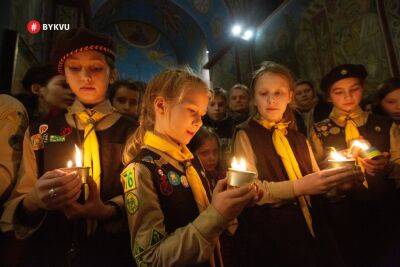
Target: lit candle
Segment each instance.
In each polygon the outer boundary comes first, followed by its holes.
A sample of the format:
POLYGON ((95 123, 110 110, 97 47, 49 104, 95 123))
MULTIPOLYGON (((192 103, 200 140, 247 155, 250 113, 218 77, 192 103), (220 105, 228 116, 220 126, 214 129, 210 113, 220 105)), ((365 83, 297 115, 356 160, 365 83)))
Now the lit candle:
POLYGON ((346 156, 339 152, 337 152, 335 148, 332 148, 332 150, 328 158, 328 162, 329 162, 332 168, 341 167, 348 165, 355 166, 356 162, 354 158, 350 157, 346 157, 346 156))
POLYGON ((75 171, 77 171, 78 174, 81 178, 83 183, 85 183, 87 182, 87 178, 89 175, 89 167, 82 167, 82 155, 80 150, 75 144, 75 166, 73 166, 73 164, 72 160, 70 160, 67 162, 67 166, 66 168, 62 168, 60 169, 69 173, 75 171))
POLYGON ((253 172, 247 170, 246 162, 242 157, 238 162, 234 157, 231 164, 231 168, 228 169, 227 176, 228 180, 227 181, 228 185, 235 187, 237 187, 252 183, 255 179, 256 174, 253 172))
POLYGON ((358 156, 362 158, 366 158, 371 159, 376 157, 381 156, 381 152, 376 148, 372 146, 371 145, 367 140, 361 139, 357 139, 353 141, 352 140, 349 151, 353 156, 358 156))

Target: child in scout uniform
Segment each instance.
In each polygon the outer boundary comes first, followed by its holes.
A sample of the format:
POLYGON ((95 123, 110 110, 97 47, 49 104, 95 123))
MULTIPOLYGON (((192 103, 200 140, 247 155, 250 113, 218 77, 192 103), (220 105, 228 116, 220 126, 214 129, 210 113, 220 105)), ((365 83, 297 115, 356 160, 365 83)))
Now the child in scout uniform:
POLYGON ((236 189, 226 190, 226 179, 219 181, 216 186, 211 201, 207 181, 204 173, 193 160, 193 156, 186 145, 202 125, 201 117, 206 113, 209 96, 208 87, 202 80, 187 70, 174 69, 165 71, 155 77, 147 86, 140 115, 140 126, 127 143, 124 154, 124 162, 129 163, 120 176, 125 189, 125 202, 131 237, 132 252, 138 266, 222 266, 218 236, 250 201, 258 196, 254 188, 246 186, 236 189))
POLYGON ((371 159, 367 157, 357 159, 365 175, 365 182, 349 184, 331 196, 329 207, 330 220, 341 252, 348 266, 377 266, 380 257, 391 243, 389 234, 396 223, 396 219, 392 210, 394 202, 394 177, 398 176, 395 172, 388 152, 398 151, 399 144, 394 143, 389 133, 392 124, 390 119, 365 112, 359 106, 362 98, 364 81, 368 73, 363 65, 345 64, 336 67, 323 77, 321 84, 321 88, 325 93, 334 106, 328 119, 316 124, 311 139, 318 159, 322 162, 328 155, 328 151, 333 147, 337 150, 344 150, 350 148, 350 143, 356 139, 364 139, 381 152, 380 156, 371 159))
POLYGON ((285 67, 274 62, 264 62, 254 74, 250 89, 257 112, 247 123, 240 126, 234 138, 234 154, 236 158, 244 158, 247 162, 247 168, 257 174, 256 184, 264 192, 264 196, 255 207, 245 209, 239 218, 239 227, 237 231, 237 244, 238 266, 260 266, 261 261, 270 266, 341 266, 341 261, 323 217, 323 202, 318 195, 322 194, 331 188, 348 180, 357 179, 359 172, 346 167, 320 171, 316 162, 312 151, 304 135, 294 130, 293 116, 288 106, 293 96, 294 81, 291 72, 285 67))
POLYGON ((61 34, 54 47, 52 57, 56 64, 59 73, 65 74, 67 82, 76 96, 76 100, 67 112, 49 121, 40 120, 30 125, 25 135, 23 147, 23 157, 19 174, 19 181, 5 207, 1 222, 2 231, 14 230, 17 237, 23 239, 29 239, 30 245, 29 255, 25 258, 27 266, 127 266, 132 264, 129 248, 128 230, 124 221, 124 212, 123 189, 118 178, 123 167, 121 158, 124 144, 128 136, 136 127, 128 120, 115 111, 106 97, 107 86, 115 77, 113 41, 107 36, 82 28, 77 28, 61 34), (82 181, 76 172, 68 172, 59 169, 67 166, 67 161, 75 159, 75 145, 82 149, 83 166, 89 167, 88 190, 85 195, 86 202, 82 204, 76 200, 81 196, 82 181))

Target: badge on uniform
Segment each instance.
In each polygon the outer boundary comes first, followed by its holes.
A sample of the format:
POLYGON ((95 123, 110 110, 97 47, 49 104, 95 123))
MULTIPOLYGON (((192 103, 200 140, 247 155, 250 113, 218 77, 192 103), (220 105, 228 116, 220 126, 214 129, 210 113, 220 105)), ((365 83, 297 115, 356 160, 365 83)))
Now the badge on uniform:
POLYGON ((134 215, 138 209, 139 206, 139 202, 136 195, 132 192, 128 192, 125 196, 125 203, 126 209, 129 214, 134 215))
POLYGON ((45 131, 46 133, 48 129, 48 125, 46 124, 41 124, 39 127, 39 134, 41 134, 41 135, 45 133, 45 131))
POLYGON ((163 195, 168 196, 170 196, 173 192, 173 188, 172 186, 168 181, 166 176, 160 167, 159 169, 158 167, 157 172, 161 178, 160 187, 160 191, 163 195))
POLYGON ((139 267, 143 261, 143 256, 139 254, 141 254, 143 251, 144 253, 144 249, 141 247, 136 243, 135 247, 134 256, 137 263, 137 266, 139 267))
POLYGON ((37 150, 45 148, 44 147, 44 145, 43 140, 41 134, 36 134, 30 137, 31 141, 31 143, 33 150, 37 150))
POLYGON ((65 142, 65 136, 55 135, 50 135, 49 143, 50 142, 52 143, 57 142, 65 142))
POLYGON ((181 181, 180 182, 180 177, 177 173, 173 171, 169 171, 168 174, 168 180, 172 185, 176 186, 180 185, 181 181))
POLYGON ((186 188, 189 188, 189 184, 186 176, 184 175, 183 174, 180 178, 182 186, 186 188))
POLYGON ((150 246, 156 245, 158 243, 164 238, 164 235, 155 229, 153 229, 152 232, 152 234, 150 242, 150 246))
POLYGON ((62 136, 66 136, 72 133, 72 128, 70 127, 65 127, 60 131, 60 135, 62 136))
POLYGON ((335 135, 340 133, 340 128, 338 127, 333 127, 329 129, 329 132, 334 135, 335 135))
POLYGON ((124 188, 124 193, 125 193, 132 190, 136 188, 136 183, 134 173, 135 175, 135 170, 132 166, 132 168, 128 167, 127 169, 122 172, 121 177, 122 182, 123 180, 124 188))

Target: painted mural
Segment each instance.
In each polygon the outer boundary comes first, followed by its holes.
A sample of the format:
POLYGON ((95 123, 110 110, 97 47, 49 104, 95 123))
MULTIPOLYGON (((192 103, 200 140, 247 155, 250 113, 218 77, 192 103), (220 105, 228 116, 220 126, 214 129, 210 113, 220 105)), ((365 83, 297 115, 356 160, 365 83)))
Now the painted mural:
POLYGON ((289 66, 299 78, 308 79, 318 85, 321 77, 335 65, 346 63, 364 64, 369 72, 366 87, 366 96, 383 80, 387 78, 390 74, 388 61, 385 49, 384 39, 377 12, 375 0, 328 0, 324 1, 316 0, 312 1, 298 0, 292 0, 261 27, 256 39, 255 58, 256 63, 266 60, 274 60, 289 66))
POLYGON ((127 79, 138 80, 147 82, 149 80, 156 74, 168 67, 178 66, 177 57, 175 51, 168 39, 157 30, 149 25, 134 21, 122 21, 114 24, 107 29, 107 33, 112 36, 116 44, 116 50, 117 54, 116 65, 120 79, 127 79), (137 33, 141 30, 132 29, 128 30, 127 28, 131 24, 148 30, 145 36, 137 33))
POLYGON ((395 50, 397 57, 397 62, 399 62, 400 64, 400 2, 397 0, 385 0, 384 5, 385 3, 385 11, 387 18, 391 35, 392 39, 394 43, 395 50))
POLYGON ((199 26, 193 18, 178 6, 174 5, 171 1, 158 0, 136 1, 126 1, 114 0, 105 3, 98 11, 94 19, 94 25, 97 30, 109 33, 115 37, 117 49, 117 69, 119 70, 121 77, 147 81, 152 78, 155 74, 166 68, 181 65, 188 65, 198 73, 202 73, 202 68, 205 63, 204 56, 207 50, 207 44, 204 35, 199 26))

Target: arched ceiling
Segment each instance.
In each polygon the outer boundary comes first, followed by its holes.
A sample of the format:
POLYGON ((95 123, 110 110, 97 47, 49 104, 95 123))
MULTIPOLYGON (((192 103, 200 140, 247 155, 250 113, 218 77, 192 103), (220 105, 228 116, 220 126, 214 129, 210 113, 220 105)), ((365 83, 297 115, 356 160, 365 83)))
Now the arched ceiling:
POLYGON ((169 36, 169 38, 174 39, 172 44, 178 50, 182 47, 191 47, 184 43, 189 41, 190 36, 185 35, 185 23, 198 25, 190 30, 197 27, 199 34, 203 35, 209 52, 211 56, 218 52, 228 42, 229 36, 227 29, 230 19, 230 13, 228 8, 223 0, 131 0, 92 0, 91 3, 92 16, 94 19, 95 28, 99 30, 114 21, 123 19, 139 21, 147 23, 157 28, 161 31, 166 30, 163 33, 167 35, 176 34, 180 36, 169 36), (180 29, 176 23, 182 23, 182 29, 180 29), (160 22, 160 12, 163 18, 160 22))

